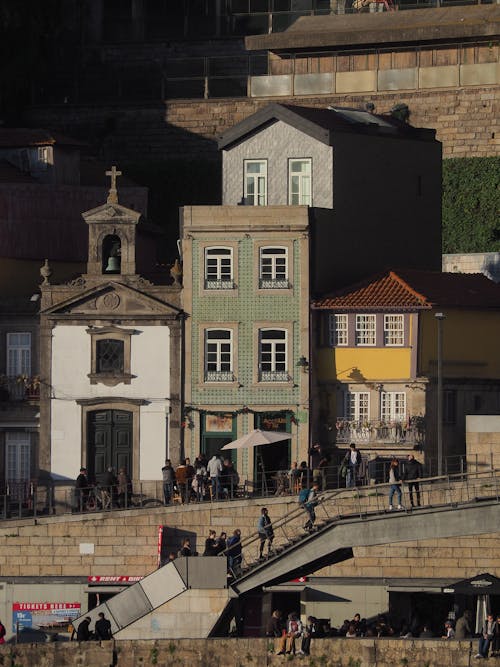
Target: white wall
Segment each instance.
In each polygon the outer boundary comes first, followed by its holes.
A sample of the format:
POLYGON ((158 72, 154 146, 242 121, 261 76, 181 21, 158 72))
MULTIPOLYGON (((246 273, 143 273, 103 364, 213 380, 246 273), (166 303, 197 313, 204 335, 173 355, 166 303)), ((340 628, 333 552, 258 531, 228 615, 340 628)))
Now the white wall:
POLYGON ((313 207, 333 208, 333 149, 319 141, 281 121, 278 121, 228 150, 223 150, 223 205, 239 205, 244 193, 244 184, 243 161, 247 159, 267 159, 268 187, 268 205, 288 205, 288 158, 312 158, 312 177, 313 207))
POLYGON ((102 384, 91 385, 88 376, 91 370, 91 337, 86 332, 87 326, 58 325, 53 331, 52 348, 52 394, 51 441, 52 473, 74 479, 78 473, 82 458, 81 446, 82 438, 82 407, 76 403, 77 399, 114 397, 144 399, 149 403, 140 407, 140 470, 135 472, 139 474, 141 479, 160 479, 166 448, 166 421, 170 404, 168 400, 170 393, 170 329, 165 326, 133 327, 139 333, 131 337, 131 374, 135 376, 130 385, 120 384, 114 387, 108 387, 102 384))

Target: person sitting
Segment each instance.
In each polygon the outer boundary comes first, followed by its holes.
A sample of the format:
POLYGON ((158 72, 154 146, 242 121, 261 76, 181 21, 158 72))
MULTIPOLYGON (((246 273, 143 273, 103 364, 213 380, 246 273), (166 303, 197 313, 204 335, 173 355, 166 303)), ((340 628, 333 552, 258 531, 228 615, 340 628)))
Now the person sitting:
POLYGON ((442 639, 445 639, 450 640, 455 638, 455 633, 452 622, 448 620, 448 621, 445 622, 445 635, 442 636, 442 639))
POLYGON ((190 542, 190 538, 184 538, 182 542, 181 548, 179 551, 178 556, 181 557, 189 557, 193 554, 192 553, 190 542))
POLYGON ((302 635, 302 630, 303 630, 301 622, 296 613, 290 613, 287 620, 286 632, 281 639, 278 655, 282 655, 286 653, 295 655, 295 640, 302 635))
POLYGON ((279 610, 274 610, 266 625, 266 636, 278 638, 282 637, 283 631, 285 629, 285 625, 282 618, 282 612, 279 610))

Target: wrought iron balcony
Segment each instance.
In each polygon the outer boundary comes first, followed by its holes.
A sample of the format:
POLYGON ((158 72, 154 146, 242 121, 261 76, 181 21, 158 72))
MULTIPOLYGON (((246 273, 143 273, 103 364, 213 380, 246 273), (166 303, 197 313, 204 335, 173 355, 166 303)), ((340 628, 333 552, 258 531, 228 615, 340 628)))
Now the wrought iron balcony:
POLYGON ((2 376, 0 379, 0 402, 38 401, 40 397, 40 380, 38 376, 29 377, 29 376, 20 375, 15 377, 2 376))
POLYGON ((260 371, 260 382, 285 382, 289 381, 289 377, 288 372, 284 371, 260 371))
POLYGON ((336 441, 338 444, 342 443, 371 444, 380 443, 423 446, 425 441, 425 425, 422 417, 412 417, 407 420, 386 422, 379 420, 364 421, 344 420, 337 420, 336 425, 337 434, 336 441))
POLYGON ((234 382, 234 376, 232 371, 205 371, 205 382, 234 382))
POLYGON ((234 281, 231 279, 223 279, 219 280, 215 279, 206 279, 204 285, 206 290, 221 290, 234 289, 234 281))

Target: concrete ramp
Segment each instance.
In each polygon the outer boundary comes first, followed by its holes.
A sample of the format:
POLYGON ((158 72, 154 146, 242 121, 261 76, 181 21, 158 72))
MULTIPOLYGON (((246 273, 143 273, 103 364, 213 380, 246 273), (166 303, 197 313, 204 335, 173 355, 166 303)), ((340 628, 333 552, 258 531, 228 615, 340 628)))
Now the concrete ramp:
MULTIPOLYGON (((141 619, 154 614, 156 610, 189 591, 191 597, 196 590, 199 599, 203 598, 203 591, 210 595, 211 590, 225 591, 223 597, 227 599, 227 572, 226 559, 214 557, 192 557, 190 558, 179 558, 154 571, 146 577, 99 606, 84 614, 74 622, 76 628, 86 615, 91 618, 90 627, 92 631, 101 611, 111 623, 113 636, 121 638, 126 635, 127 638, 144 638, 144 624, 141 631, 137 628, 137 635, 133 629, 141 619)), ((180 602, 177 606, 179 611, 183 608, 180 602)), ((168 636, 176 636, 171 631, 168 636)), ((184 633, 177 636, 186 636, 184 627, 184 633)), ((170 613, 175 612, 174 608, 170 613)))
POLYGON ((424 508, 413 513, 400 512, 384 513, 337 519, 327 523, 315 533, 308 535, 284 548, 274 556, 261 563, 257 563, 231 584, 233 595, 238 596, 263 586, 273 585, 311 574, 321 568, 352 557, 354 547, 376 545, 410 541, 481 534, 492 532, 492 527, 500 525, 500 501, 496 500, 458 506, 452 504, 438 508, 424 508))

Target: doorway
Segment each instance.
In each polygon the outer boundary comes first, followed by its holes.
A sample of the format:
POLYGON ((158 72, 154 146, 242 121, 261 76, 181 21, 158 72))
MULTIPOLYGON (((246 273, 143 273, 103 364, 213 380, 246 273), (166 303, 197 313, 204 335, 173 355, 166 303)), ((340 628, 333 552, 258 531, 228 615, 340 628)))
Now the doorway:
POLYGON ((133 420, 133 412, 118 410, 99 410, 88 413, 87 442, 87 462, 89 481, 100 482, 108 467, 113 467, 116 473, 123 466, 132 480, 133 472, 132 466, 133 458, 133 438, 132 434, 133 420))

